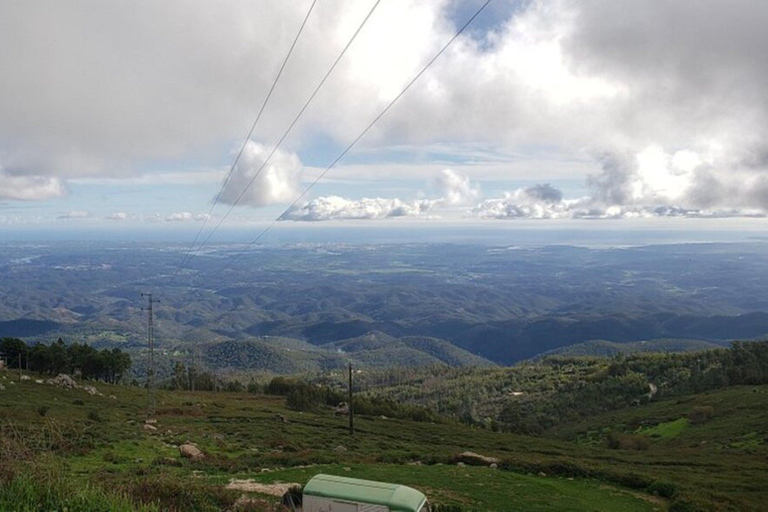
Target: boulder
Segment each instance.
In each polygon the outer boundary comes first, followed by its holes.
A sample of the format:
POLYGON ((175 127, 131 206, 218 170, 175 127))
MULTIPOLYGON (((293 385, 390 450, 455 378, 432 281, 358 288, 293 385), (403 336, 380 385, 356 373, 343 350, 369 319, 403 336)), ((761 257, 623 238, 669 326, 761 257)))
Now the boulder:
POLYGON ((342 415, 348 415, 349 413, 349 406, 347 402, 340 402, 334 409, 334 414, 335 416, 342 415))
POLYGON ((342 445, 338 445, 338 446, 334 448, 334 451, 339 452, 346 452, 347 450, 347 448, 342 445))
POLYGON ((460 454, 459 454, 456 460, 465 463, 469 465, 477 465, 475 466, 483 465, 488 466, 492 464, 500 464, 500 459, 493 457, 484 456, 470 451, 466 451, 460 454))
POLYGON ((205 457, 201 450, 198 447, 191 443, 186 443, 179 446, 179 451, 181 456, 187 458, 194 460, 200 460, 205 457))
POLYGON ((54 378, 49 380, 55 385, 65 388, 70 389, 74 389, 78 387, 76 381, 70 376, 66 374, 59 374, 54 378))
POLYGON ((1 384, 0 385, 0 391, 5 390, 5 386, 1 384))
POLYGON ((97 389, 93 386, 83 386, 83 390, 87 392, 87 393, 91 395, 95 395, 99 393, 98 392, 97 389))
POLYGON ((20 380, 25 381, 32 379, 27 375, 22 375, 20 378, 20 380))
POLYGON ((44 380, 42 379, 36 379, 35 382, 37 384, 44 384, 44 380))
POLYGON ((143 430, 149 432, 153 432, 157 430, 158 429, 154 426, 150 424, 146 424, 144 425, 143 426, 143 430))

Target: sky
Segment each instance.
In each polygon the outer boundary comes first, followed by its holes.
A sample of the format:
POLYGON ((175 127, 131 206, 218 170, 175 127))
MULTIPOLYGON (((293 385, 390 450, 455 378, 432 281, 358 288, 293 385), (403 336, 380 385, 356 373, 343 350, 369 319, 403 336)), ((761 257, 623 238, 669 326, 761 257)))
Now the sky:
POLYGON ((0 233, 89 231, 106 233, 169 232, 191 237, 199 229, 257 231, 277 219, 273 231, 311 229, 319 225, 400 228, 411 230, 566 229, 587 224, 592 229, 743 229, 759 232, 768 226, 768 32, 768 3, 756 0, 494 0, 332 169, 327 169, 484 3, 478 0, 317 0, 258 124, 245 145, 245 138, 311 5, 311 0, 188 0, 101 2, 94 0, 11 0, 0 3, 0 69, 0 233), (292 129, 286 130, 369 12, 370 17, 292 129), (222 187, 242 145, 244 151, 222 187))

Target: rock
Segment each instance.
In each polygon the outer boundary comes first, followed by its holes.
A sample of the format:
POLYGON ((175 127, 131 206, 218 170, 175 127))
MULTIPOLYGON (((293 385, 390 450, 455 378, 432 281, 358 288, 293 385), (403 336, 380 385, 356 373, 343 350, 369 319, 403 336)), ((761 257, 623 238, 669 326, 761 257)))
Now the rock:
POLYGON ((460 454, 459 454, 456 460, 463 462, 469 465, 483 465, 498 464, 500 463, 500 459, 493 457, 484 456, 470 451, 466 451, 460 454))
POLYGON ((276 414, 275 419, 275 420, 283 423, 287 423, 288 422, 284 415, 280 414, 276 414))
POLYGON ((498 464, 496 463, 491 463, 489 467, 492 469, 498 469, 498 464))
POLYGON ((109 398, 115 400, 118 398, 114 395, 110 395, 109 398))
POLYGON ((44 384, 44 380, 42 379, 36 379, 35 382, 37 384, 44 384))
POLYGON ((0 384, 0 391, 1 391, 6 389, 4 385, 0 384))
POLYGON ((93 386, 83 386, 83 390, 85 391, 92 396, 97 394, 98 393, 97 389, 93 386))
POLYGON ((538 476, 542 477, 546 477, 547 475, 547 474, 543 472, 539 472, 538 475, 538 476))
POLYGON ((15 382, 14 381, 10 381, 11 386, 12 385, 15 385, 15 382))
POLYGON ((55 385, 68 389, 73 389, 78 388, 76 381, 70 376, 66 374, 59 374, 54 378, 49 380, 55 385))
POLYGON ((388 418, 387 416, 383 415, 382 416, 381 414, 380 419, 385 420, 389 419, 388 418))
POLYGON ((463 462, 458 462, 457 465, 459 467, 464 467, 467 465, 463 462))
POLYGON ((179 451, 181 456, 187 458, 194 460, 201 460, 205 457, 201 450, 191 443, 186 443, 179 446, 179 451))
POLYGON ((157 422, 157 420, 155 419, 146 419, 145 422, 145 424, 156 424, 157 422))
POLYGON ((333 449, 336 452, 346 452, 347 450, 347 448, 342 445, 339 445, 333 449))
POLYGON ((143 430, 149 432, 153 432, 157 430, 158 429, 154 426, 149 424, 145 424, 144 426, 143 424, 143 430))
POLYGON ((341 415, 348 415, 349 413, 349 405, 345 402, 340 402, 336 407, 334 410, 334 416, 341 415))
POLYGON ((25 381, 31 380, 31 378, 27 375, 22 375, 20 378, 20 380, 25 381))

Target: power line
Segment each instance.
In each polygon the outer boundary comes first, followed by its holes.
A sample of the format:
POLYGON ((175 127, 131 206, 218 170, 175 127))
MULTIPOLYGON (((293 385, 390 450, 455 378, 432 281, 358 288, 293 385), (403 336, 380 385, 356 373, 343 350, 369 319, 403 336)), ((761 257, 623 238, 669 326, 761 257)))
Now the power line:
MULTIPOLYGON (((285 139, 290 133, 327 80, 350 47, 381 1, 377 0, 376 1, 351 38, 325 75, 305 103, 288 128, 278 141, 257 171, 218 223, 209 233, 203 241, 197 248, 198 250, 206 244, 223 223, 247 192, 285 139)), ((194 255, 194 253, 190 253, 187 263, 194 255)))
POLYGON ((246 245, 245 249, 231 257, 228 263, 224 265, 218 273, 214 274, 214 277, 222 273, 275 226, 277 222, 287 214, 342 158, 349 152, 412 86, 432 65, 480 14, 488 5, 493 0, 487 0, 474 14, 454 35, 427 63, 411 80, 401 91, 367 126, 339 155, 282 213, 265 228, 251 241, 246 245))
POLYGON ((186 252, 181 262, 172 276, 171 281, 175 278, 188 260, 193 249, 204 229, 215 208, 218 204, 222 193, 234 171, 241 157, 246 146, 257 126, 268 103, 302 33, 313 10, 317 0, 313 0, 294 39, 270 88, 252 124, 250 129, 241 146, 220 188, 220 192, 217 194, 211 207, 192 243, 186 252))

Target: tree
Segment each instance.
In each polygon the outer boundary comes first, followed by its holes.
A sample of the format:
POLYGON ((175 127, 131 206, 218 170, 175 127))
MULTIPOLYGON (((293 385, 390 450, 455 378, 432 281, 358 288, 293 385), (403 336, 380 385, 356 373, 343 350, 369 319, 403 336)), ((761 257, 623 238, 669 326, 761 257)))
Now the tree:
POLYGON ((20 360, 22 367, 27 367, 28 347, 25 342, 17 338, 3 338, 0 341, 0 353, 7 363, 9 368, 17 367, 20 360), (21 354, 21 360, 19 357, 21 354))

